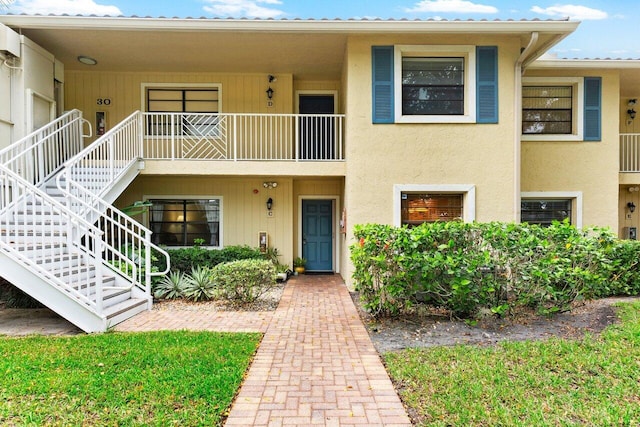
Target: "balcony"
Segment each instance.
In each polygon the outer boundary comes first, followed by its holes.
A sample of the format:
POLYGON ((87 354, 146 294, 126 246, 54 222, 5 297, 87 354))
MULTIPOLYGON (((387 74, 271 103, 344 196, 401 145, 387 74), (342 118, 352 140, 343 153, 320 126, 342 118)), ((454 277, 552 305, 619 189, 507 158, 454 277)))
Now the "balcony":
POLYGON ((620 173, 636 173, 640 172, 640 134, 636 133, 625 133, 620 135, 620 173))
POLYGON ((145 160, 192 160, 302 162, 344 162, 344 115, 255 114, 158 113, 142 113, 143 150, 145 160))

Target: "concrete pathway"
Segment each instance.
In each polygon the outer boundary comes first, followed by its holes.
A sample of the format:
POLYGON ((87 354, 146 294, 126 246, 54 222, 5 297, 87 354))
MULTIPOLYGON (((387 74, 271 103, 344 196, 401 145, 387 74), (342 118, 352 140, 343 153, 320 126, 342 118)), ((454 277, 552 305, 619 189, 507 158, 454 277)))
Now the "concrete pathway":
POLYGON ((226 422, 226 426, 275 426, 290 425, 307 426, 314 425, 337 426, 411 426, 410 421, 359 316, 346 287, 339 276, 306 276, 288 281, 279 306, 268 328, 252 365, 226 422))

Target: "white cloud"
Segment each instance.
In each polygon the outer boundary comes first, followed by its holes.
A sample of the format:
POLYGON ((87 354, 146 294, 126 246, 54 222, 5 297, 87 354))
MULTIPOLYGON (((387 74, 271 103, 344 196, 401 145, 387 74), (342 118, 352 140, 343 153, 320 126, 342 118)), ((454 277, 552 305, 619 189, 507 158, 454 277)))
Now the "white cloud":
POLYGON ((492 6, 472 3, 474 2, 463 0, 422 0, 414 5, 412 8, 405 8, 405 12, 425 12, 429 13, 433 12, 446 13, 497 13, 498 9, 492 6))
POLYGON ((109 15, 114 16, 123 15, 118 7, 110 5, 102 5, 98 4, 93 0, 17 0, 14 6, 11 7, 11 11, 15 13, 38 14, 52 14, 59 15, 63 14, 76 15, 89 15, 93 14, 98 15, 109 15))
POLYGON ((570 17, 571 19, 582 20, 599 20, 606 19, 609 15, 604 11, 583 6, 567 4, 568 5, 556 5, 546 8, 542 8, 538 6, 533 6, 531 9, 532 12, 546 15, 554 17, 570 17))
POLYGON ((204 0, 211 5, 202 7, 207 12, 220 17, 232 17, 236 18, 240 17, 263 18, 275 18, 285 14, 282 10, 267 6, 274 5, 280 5, 283 3, 279 0, 204 0))

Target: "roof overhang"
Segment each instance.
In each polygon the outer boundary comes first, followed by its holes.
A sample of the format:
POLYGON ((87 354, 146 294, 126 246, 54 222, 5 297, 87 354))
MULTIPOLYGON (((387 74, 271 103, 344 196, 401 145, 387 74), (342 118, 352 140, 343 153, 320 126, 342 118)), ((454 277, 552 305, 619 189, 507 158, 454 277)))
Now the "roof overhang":
POLYGON ((579 69, 584 70, 596 70, 601 72, 604 70, 618 71, 620 80, 620 91, 619 95, 622 97, 632 97, 637 98, 640 94, 640 59, 541 59, 536 61, 529 67, 530 69, 549 70, 553 69, 560 70, 564 69, 575 70, 579 69))
POLYGON ((298 78, 315 79, 340 79, 347 40, 350 35, 419 34, 471 34, 520 36, 525 44, 532 32, 539 32, 544 48, 536 52, 536 57, 576 29, 580 22, 546 20, 516 21, 366 20, 304 20, 181 18, 15 15, 0 15, 0 21, 42 46, 64 63, 67 70, 198 72, 292 73, 298 78), (97 66, 90 68, 76 61, 79 55, 91 56, 99 61, 97 66))

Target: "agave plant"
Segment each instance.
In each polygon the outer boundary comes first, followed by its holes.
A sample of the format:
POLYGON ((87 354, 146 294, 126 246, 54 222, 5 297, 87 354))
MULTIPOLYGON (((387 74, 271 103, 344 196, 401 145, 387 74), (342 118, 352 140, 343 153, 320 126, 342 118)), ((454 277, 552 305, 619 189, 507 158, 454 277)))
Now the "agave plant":
POLYGON ((184 296, 195 301, 208 300, 214 298, 217 292, 216 285, 212 277, 211 269, 199 266, 192 269, 184 289, 184 296))
POLYGON ((173 299, 183 297, 185 288, 189 281, 189 276, 179 271, 174 271, 164 277, 160 283, 156 287, 154 293, 154 297, 160 299, 173 299))

